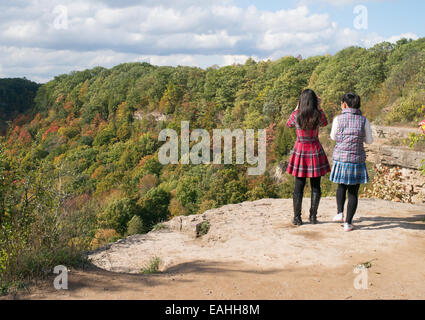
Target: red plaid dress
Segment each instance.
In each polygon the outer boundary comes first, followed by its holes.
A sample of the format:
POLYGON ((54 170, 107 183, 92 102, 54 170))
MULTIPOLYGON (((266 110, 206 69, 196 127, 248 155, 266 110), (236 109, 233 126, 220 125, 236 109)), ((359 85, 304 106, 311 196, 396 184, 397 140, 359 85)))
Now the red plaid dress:
MULTIPOLYGON (((291 128, 297 127, 297 140, 294 147, 287 170, 288 173, 296 177, 303 178, 314 178, 323 176, 332 171, 331 169, 326 155, 320 142, 318 137, 319 133, 319 128, 312 130, 302 130, 296 122, 297 111, 293 112, 286 125, 291 128)), ((320 111, 322 116, 321 119, 320 128, 328 125, 326 116, 323 111, 320 111)))

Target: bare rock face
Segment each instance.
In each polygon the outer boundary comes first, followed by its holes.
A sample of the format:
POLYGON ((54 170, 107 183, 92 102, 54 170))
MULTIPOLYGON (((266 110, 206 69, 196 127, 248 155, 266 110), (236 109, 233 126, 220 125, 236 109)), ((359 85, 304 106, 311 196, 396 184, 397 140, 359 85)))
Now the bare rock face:
POLYGON ((425 152, 417 152, 410 149, 406 141, 411 133, 420 134, 420 130, 413 128, 392 127, 376 126, 372 126, 373 135, 375 142, 371 145, 366 145, 366 148, 368 156, 368 161, 378 164, 381 164, 389 166, 394 166, 416 170, 419 170, 422 164, 422 160, 425 159, 425 152))
MULTIPOLYGON (((391 202, 382 200, 360 199, 359 208, 354 220, 357 230, 351 233, 344 233, 340 223, 332 223, 332 218, 337 211, 335 198, 323 198, 318 213, 320 224, 316 225, 306 224, 301 227, 294 227, 291 222, 293 216, 292 199, 265 199, 253 202, 246 202, 207 211, 201 215, 177 217, 166 223, 166 228, 143 235, 135 235, 106 246, 90 253, 89 258, 96 266, 110 271, 130 273, 139 273, 154 256, 161 259, 160 271, 166 271, 179 264, 198 261, 236 263, 255 267, 261 269, 281 269, 293 266, 307 267, 312 266, 342 266, 349 256, 367 254, 371 249, 385 252, 407 243, 408 239, 423 237, 425 229, 425 206, 391 202), (209 232, 199 237, 199 225, 206 221, 210 224, 209 232)), ((305 199, 303 205, 303 218, 307 221, 310 199, 305 199)))
POLYGON ((380 139, 404 139, 409 138, 410 133, 414 133, 418 134, 420 133, 420 128, 413 128, 395 127, 381 126, 373 125, 372 127, 372 131, 375 138, 380 139))
POLYGON ((422 162, 425 157, 425 152, 417 152, 410 150, 411 149, 384 145, 374 145, 366 147, 369 162, 378 163, 390 166, 394 166, 411 169, 419 170, 423 163, 422 162))
POLYGON ((147 114, 146 115, 144 111, 136 111, 133 115, 134 118, 138 120, 142 120, 151 117, 156 121, 158 122, 161 121, 167 121, 169 117, 166 115, 156 111, 147 114))
POLYGON ((208 222, 205 214, 201 215, 185 216, 180 216, 175 218, 164 224, 167 229, 179 232, 186 234, 192 238, 195 238, 199 236, 199 232, 201 227, 203 223, 208 222))
POLYGON ((272 173, 272 175, 275 181, 279 183, 283 183, 286 182, 287 178, 285 177, 286 169, 287 169, 288 163, 287 161, 283 161, 278 164, 277 165, 272 173))
MULTIPOLYGON (((365 146, 367 153, 367 160, 375 164, 381 168, 386 168, 391 172, 396 171, 398 175, 397 179, 391 180, 391 183, 396 183, 400 190, 405 190, 406 194, 406 198, 415 203, 425 203, 425 177, 420 169, 424 165, 425 153, 411 150, 409 146, 409 137, 411 133, 420 134, 420 128, 415 128, 372 126, 374 138, 374 143, 370 145, 365 146)), ((372 186, 374 190, 376 181, 375 180, 372 186)), ((397 198, 392 201, 401 201, 397 198)))

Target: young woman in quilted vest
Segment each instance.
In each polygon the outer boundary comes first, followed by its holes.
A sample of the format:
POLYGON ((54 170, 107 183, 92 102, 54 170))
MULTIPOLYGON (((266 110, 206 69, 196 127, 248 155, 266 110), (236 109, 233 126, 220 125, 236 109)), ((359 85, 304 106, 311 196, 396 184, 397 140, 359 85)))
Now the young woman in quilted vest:
POLYGON ((295 177, 295 189, 293 195, 294 217, 293 224, 299 226, 303 224, 301 216, 302 202, 307 178, 310 178, 310 182, 312 191, 310 215, 310 221, 313 225, 317 223, 317 213, 321 196, 321 177, 330 172, 330 166, 326 155, 320 142, 318 137, 319 131, 319 127, 327 126, 327 119, 325 114, 319 107, 319 99, 313 90, 307 89, 301 94, 297 108, 292 114, 287 122, 287 126, 291 128, 296 127, 297 133, 297 138, 287 170, 287 172, 295 177))
POLYGON ((348 197, 347 214, 344 225, 344 231, 353 231, 352 221, 357 209, 358 203, 358 193, 361 184, 366 184, 369 180, 369 178, 365 163, 366 159, 366 155, 364 147, 364 143, 371 144, 373 140, 371 126, 368 120, 362 114, 360 109, 361 105, 361 100, 358 95, 351 93, 346 93, 342 99, 342 114, 334 119, 331 134, 331 138, 336 141, 336 146, 334 150, 332 172, 330 178, 331 181, 338 184, 337 195, 337 203, 338 213, 333 220, 337 222, 344 222, 344 207, 348 191, 348 197))

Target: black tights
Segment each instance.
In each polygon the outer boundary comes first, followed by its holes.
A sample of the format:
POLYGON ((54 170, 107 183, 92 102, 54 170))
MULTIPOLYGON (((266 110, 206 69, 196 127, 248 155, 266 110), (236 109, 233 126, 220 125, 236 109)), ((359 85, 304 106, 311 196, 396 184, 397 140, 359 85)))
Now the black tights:
POLYGON ((347 215, 346 222, 352 225, 352 221, 357 209, 358 203, 358 194, 360 185, 349 185, 339 184, 337 191, 337 201, 338 213, 344 213, 344 207, 346 199, 346 194, 348 189, 348 198, 347 215))
MULTIPOLYGON (((307 178, 300 178, 296 177, 295 182, 295 188, 294 193, 297 194, 303 194, 306 183, 307 178)), ((321 193, 321 177, 316 177, 318 178, 311 178, 310 180, 311 188, 313 193, 321 193)))

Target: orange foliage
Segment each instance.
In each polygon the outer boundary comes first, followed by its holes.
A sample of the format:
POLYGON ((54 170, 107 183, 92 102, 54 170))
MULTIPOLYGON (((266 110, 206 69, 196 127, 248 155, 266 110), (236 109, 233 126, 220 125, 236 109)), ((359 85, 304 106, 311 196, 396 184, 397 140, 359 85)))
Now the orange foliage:
POLYGON ((8 145, 12 145, 16 140, 20 133, 21 127, 19 126, 14 126, 9 136, 8 142, 7 140, 8 145))
POLYGON ((103 176, 105 171, 105 170, 104 166, 100 166, 98 167, 94 170, 94 171, 91 176, 92 179, 97 179, 99 177, 103 176))
POLYGON ((158 178, 154 175, 149 174, 144 176, 139 180, 138 188, 141 195, 142 194, 143 194, 156 186, 158 182, 158 178))
POLYGON ((41 117, 40 113, 37 113, 34 118, 30 123, 30 126, 33 127, 34 127, 40 124, 41 117))
POLYGON ((73 123, 75 119, 75 117, 73 113, 69 113, 66 119, 66 123, 70 124, 74 124, 73 123))
POLYGON ((64 204, 64 208, 67 210, 74 211, 79 209, 83 207, 86 203, 92 199, 92 196, 88 194, 83 194, 75 197, 66 201, 64 204))
POLYGON ((31 143, 32 139, 32 137, 28 130, 26 128, 22 128, 20 131, 18 139, 19 139, 19 141, 25 144, 27 144, 31 143))
POLYGON ((58 103, 62 101, 65 97, 65 95, 63 94, 61 94, 56 98, 55 103, 58 103))
POLYGON ((88 136, 93 137, 95 136, 95 132, 93 128, 92 129, 90 125, 85 126, 82 130, 82 131, 81 135, 84 136, 88 136))
POLYGON ((97 113, 94 118, 92 122, 92 124, 96 127, 98 127, 102 125, 106 124, 106 121, 102 119, 101 115, 98 113, 97 113))
POLYGON ((50 126, 43 134, 42 137, 43 142, 47 137, 48 135, 52 133, 56 133, 59 129, 59 126, 55 125, 50 126))
POLYGON ((182 215, 188 215, 189 213, 188 209, 185 208, 177 198, 176 198, 171 199, 171 200, 168 208, 170 212, 172 217, 174 217, 182 215))
POLYGON ((64 104, 63 108, 68 112, 72 111, 72 110, 74 106, 72 102, 68 101, 64 104))
POLYGON ((267 151, 267 163, 269 163, 272 161, 276 160, 276 156, 275 148, 271 147, 273 144, 275 140, 276 136, 276 128, 277 124, 275 123, 271 123, 266 130, 267 151))
POLYGON ((154 157, 153 155, 148 155, 146 156, 140 160, 139 165, 141 167, 143 167, 144 164, 146 164, 146 162, 150 159, 154 157))
POLYGON ((276 123, 272 123, 267 127, 266 131, 267 137, 267 144, 270 145, 272 144, 275 138, 276 131, 275 133, 276 125, 276 123))
POLYGON ((111 239, 116 238, 119 236, 117 232, 115 230, 111 229, 101 229, 96 232, 96 233, 94 238, 91 243, 92 250, 93 249, 95 249, 105 244, 109 243, 111 239))

